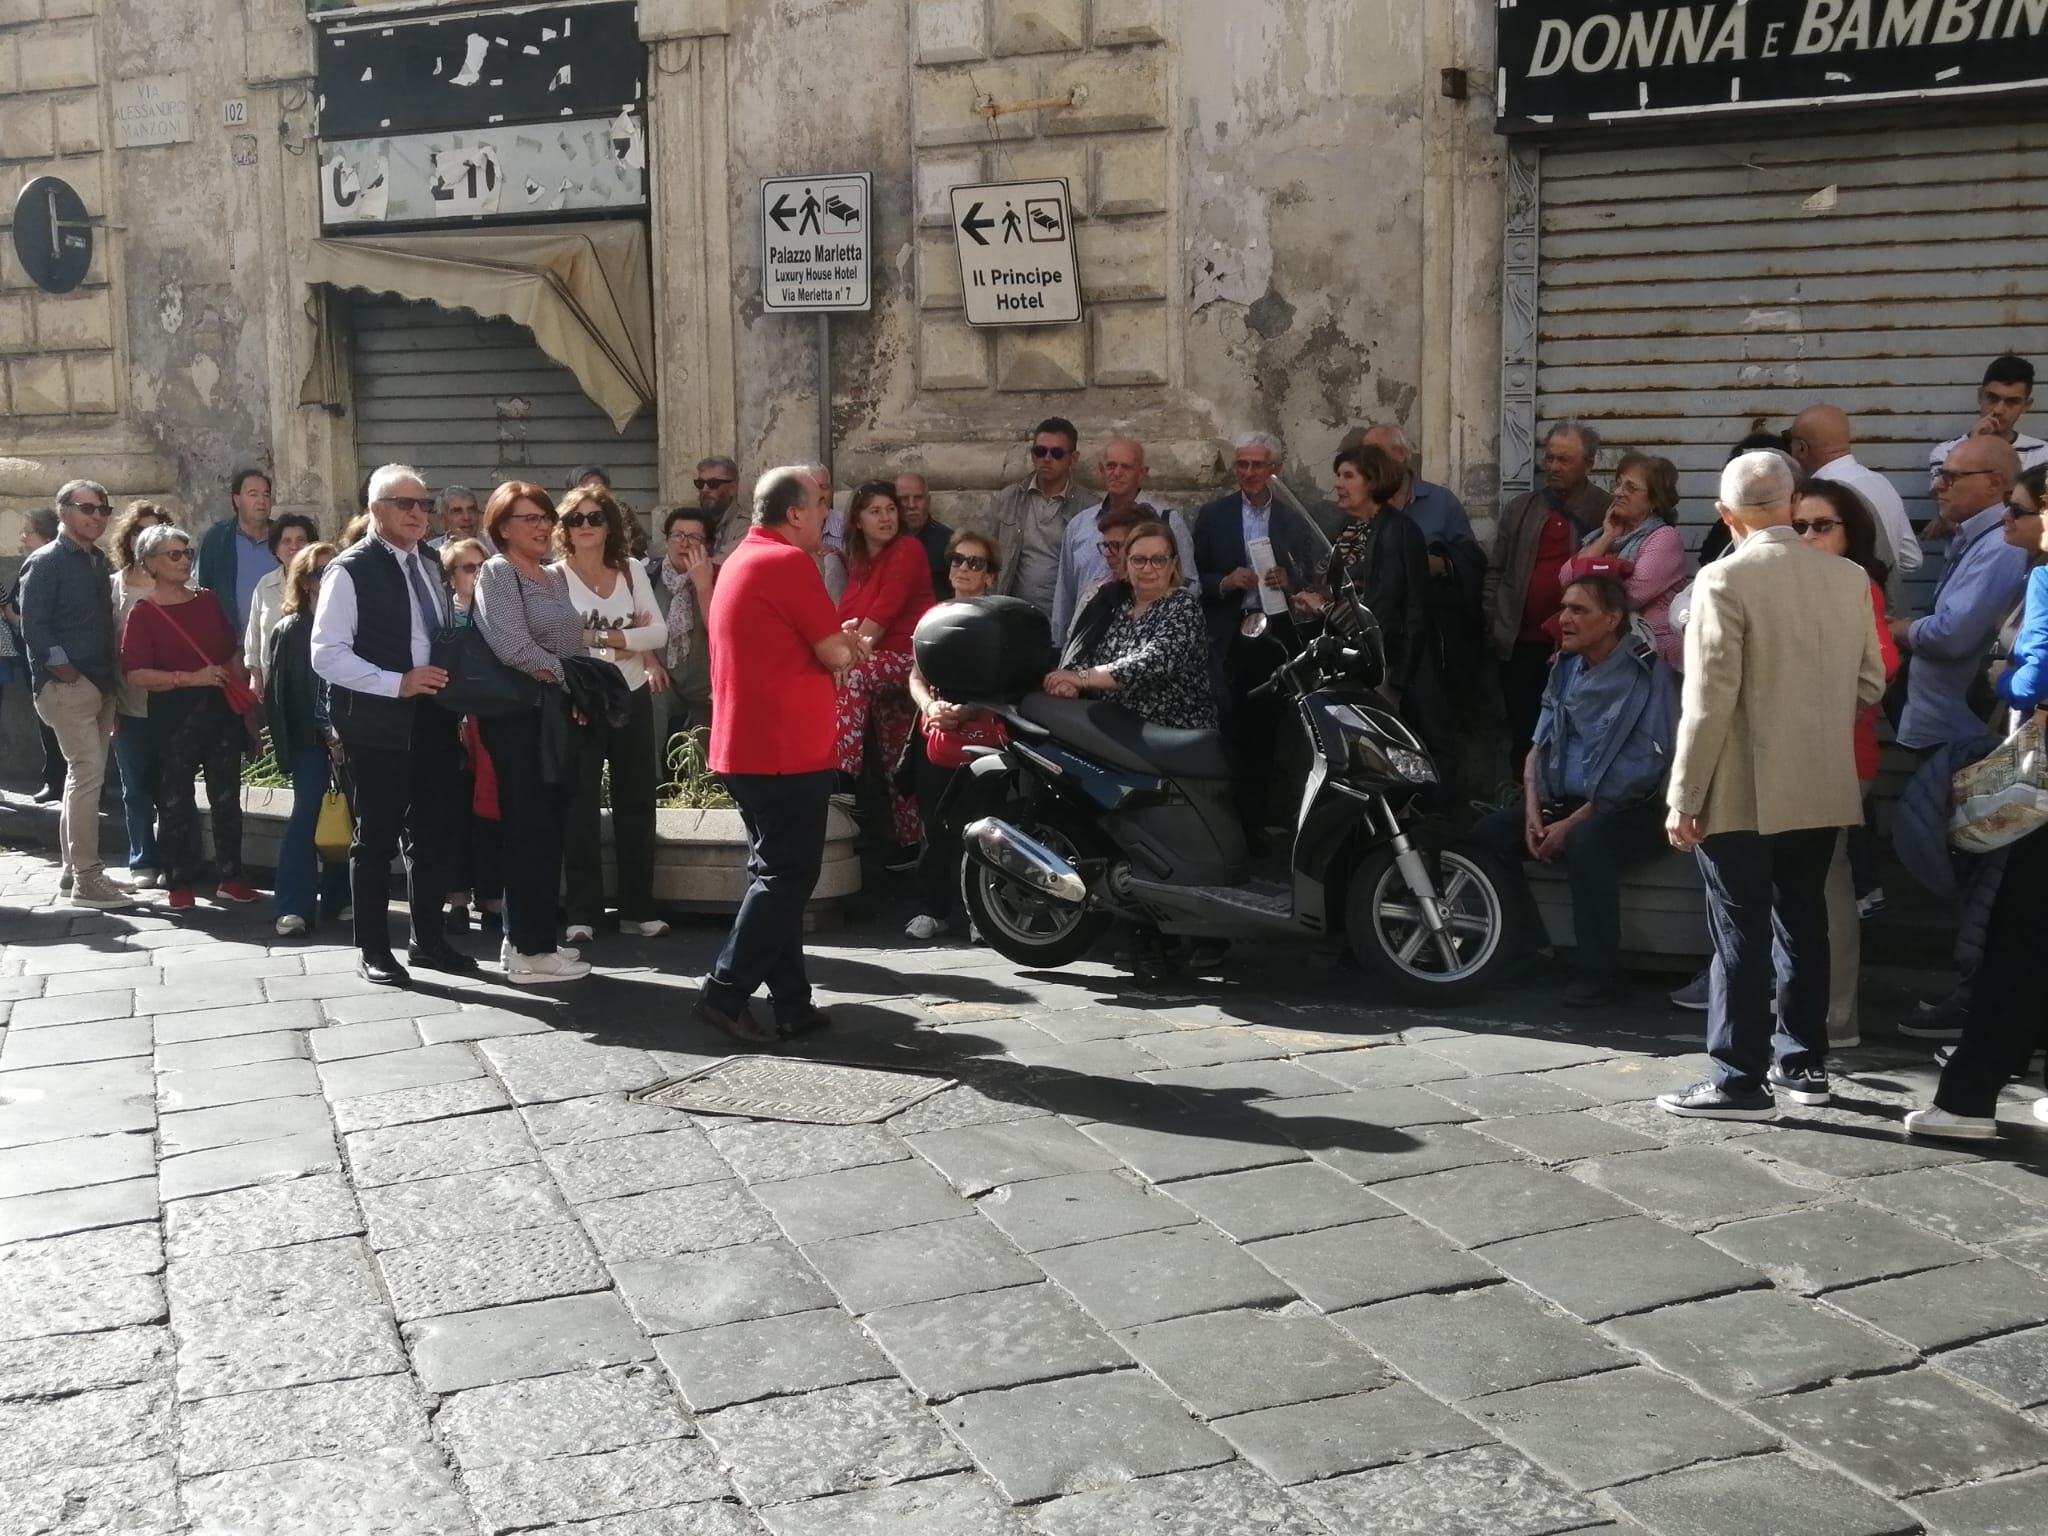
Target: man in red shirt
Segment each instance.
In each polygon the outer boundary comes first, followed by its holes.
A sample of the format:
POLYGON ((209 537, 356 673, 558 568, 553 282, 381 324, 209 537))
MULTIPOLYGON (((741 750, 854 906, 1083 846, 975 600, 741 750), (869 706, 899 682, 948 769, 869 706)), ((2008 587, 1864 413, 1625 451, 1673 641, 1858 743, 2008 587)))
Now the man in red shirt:
POLYGON ((1544 440, 1542 459, 1545 484, 1514 499, 1503 508, 1484 584, 1483 610, 1490 627, 1510 734, 1512 762, 1518 778, 1537 723, 1554 643, 1544 626, 1559 610, 1562 593, 1558 570, 1589 532, 1601 525, 1610 497, 1589 479, 1600 442, 1595 431, 1579 422, 1563 422, 1551 428, 1544 440))
POLYGON ((836 756, 835 674, 865 660, 870 650, 852 622, 842 627, 815 560, 831 508, 825 486, 807 467, 770 470, 756 483, 753 525, 722 566, 707 615, 713 702, 709 764, 737 803, 748 834, 750 883, 726 942, 703 983, 696 1009, 699 1018, 739 1040, 765 1044, 823 1026, 827 1017, 812 1004, 802 948, 802 916, 820 873, 836 756), (772 1029, 749 1014, 749 999, 764 982, 772 1000, 775 1024, 772 1029))

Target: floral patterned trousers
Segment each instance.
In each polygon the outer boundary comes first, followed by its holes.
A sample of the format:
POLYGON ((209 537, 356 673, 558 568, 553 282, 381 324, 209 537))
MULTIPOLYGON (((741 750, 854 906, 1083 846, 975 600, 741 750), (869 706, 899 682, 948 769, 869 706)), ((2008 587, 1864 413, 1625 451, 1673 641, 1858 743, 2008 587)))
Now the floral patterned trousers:
POLYGON ((921 826, 915 797, 897 792, 893 774, 917 717, 907 689, 912 658, 906 653, 879 651, 844 675, 838 695, 838 767, 844 773, 859 776, 868 720, 873 715, 890 804, 892 837, 899 846, 915 846, 921 839, 921 826))

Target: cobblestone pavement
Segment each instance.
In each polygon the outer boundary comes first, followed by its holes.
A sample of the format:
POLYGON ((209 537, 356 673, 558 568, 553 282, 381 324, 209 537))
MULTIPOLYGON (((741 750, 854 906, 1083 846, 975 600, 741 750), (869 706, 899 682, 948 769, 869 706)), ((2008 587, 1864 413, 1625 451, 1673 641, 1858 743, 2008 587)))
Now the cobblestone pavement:
POLYGON ((1345 1536, 1498 1536, 1576 1530, 1863 1536, 1914 1530, 2035 1535, 2048 1520, 2048 1159, 2030 1128, 1980 1155, 1903 1141, 1897 1120, 1928 1086, 1920 1050, 1858 1052, 1840 1106, 1757 1127, 1667 1120, 1647 1100, 1694 1073, 1697 1020, 1653 1002, 1564 1028, 1544 982, 1455 1016, 1387 1008, 1355 973, 1277 961, 1169 993, 1136 990, 1102 969, 1024 976, 983 950, 823 944, 814 965, 839 1024, 811 1053, 951 1073, 960 1083, 882 1125, 836 1128, 699 1117, 628 1102, 626 1091, 718 1059, 723 1045, 685 1021, 689 982, 718 935, 708 923, 659 943, 600 940, 598 977, 541 995, 483 984, 392 994, 359 984, 346 948, 274 943, 258 914, 82 914, 58 907, 48 857, 5 852, 0 871, 0 1532, 550 1532, 598 1536, 1345 1536))

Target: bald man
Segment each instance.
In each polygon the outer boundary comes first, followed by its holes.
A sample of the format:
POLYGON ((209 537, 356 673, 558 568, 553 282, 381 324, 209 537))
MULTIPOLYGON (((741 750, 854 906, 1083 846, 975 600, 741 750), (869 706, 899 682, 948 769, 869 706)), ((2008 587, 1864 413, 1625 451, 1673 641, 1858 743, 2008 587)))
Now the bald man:
POLYGON ((1900 496, 1885 476, 1861 464, 1854 455, 1853 429, 1849 417, 1835 405, 1819 404, 1800 412, 1788 434, 1789 448, 1807 476, 1842 483, 1855 490, 1876 517, 1879 537, 1878 557, 1898 576, 1919 569, 1924 558, 1900 496))
POLYGON ((1100 550, 1101 520, 1112 511, 1135 507, 1148 500, 1174 538, 1183 584, 1193 591, 1197 588, 1198 576, 1190 531, 1178 512, 1142 495, 1149 468, 1143 446, 1134 440, 1120 437, 1105 444, 1099 466, 1104 487, 1103 500, 1074 517, 1066 528, 1061 549, 1052 610, 1053 633, 1056 643, 1063 639, 1084 598, 1109 575, 1108 562, 1100 550))
POLYGON ((894 477, 894 487, 903 523, 903 531, 920 542, 926 553, 932 579, 934 594, 939 600, 951 599, 952 594, 948 564, 947 547, 952 534, 951 528, 933 519, 930 514, 930 495, 926 476, 915 472, 903 472, 894 477))
POLYGON ((2005 503, 2021 470, 2014 446, 1997 436, 1981 435, 1960 439, 1935 473, 1936 501, 1941 520, 1955 530, 1930 612, 1917 620, 1891 619, 1895 640, 1908 655, 1905 705, 1895 733, 1899 743, 1922 752, 1986 735, 1986 721, 1970 700, 1998 630, 2023 593, 2029 554, 2003 538, 2005 503))

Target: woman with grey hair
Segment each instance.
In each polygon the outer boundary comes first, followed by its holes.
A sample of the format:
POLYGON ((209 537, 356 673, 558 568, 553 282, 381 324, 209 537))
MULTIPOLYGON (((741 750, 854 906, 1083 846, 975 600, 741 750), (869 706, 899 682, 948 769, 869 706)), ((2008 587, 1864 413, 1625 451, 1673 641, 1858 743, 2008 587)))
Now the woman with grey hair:
POLYGON ((195 551, 187 533, 163 523, 142 532, 135 542, 136 561, 155 583, 133 608, 120 635, 120 665, 126 681, 148 694, 148 720, 156 766, 157 848, 172 911, 190 910, 203 865, 194 780, 203 770, 212 822, 218 897, 239 904, 260 899, 242 875, 239 769, 245 735, 242 712, 252 700, 232 624, 214 593, 188 585, 195 551))

